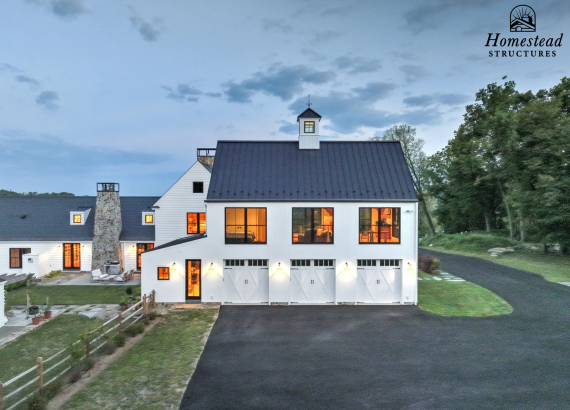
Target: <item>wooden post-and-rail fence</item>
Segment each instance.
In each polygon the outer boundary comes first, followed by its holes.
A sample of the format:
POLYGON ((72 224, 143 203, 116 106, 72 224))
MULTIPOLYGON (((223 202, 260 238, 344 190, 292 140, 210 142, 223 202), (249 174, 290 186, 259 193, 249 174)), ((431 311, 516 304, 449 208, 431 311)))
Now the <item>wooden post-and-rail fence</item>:
MULTIPOLYGON (((23 403, 36 392, 41 393, 42 389, 50 384, 71 369, 73 363, 69 363, 72 357, 65 348, 45 360, 41 357, 37 358, 36 365, 26 370, 4 383, 0 381, 0 410, 12 410, 23 403), (44 378, 48 373, 55 376, 44 382, 44 378), (56 358, 60 360, 53 364, 56 358), (53 372, 56 368, 59 372, 53 372), (24 382, 21 386, 16 386, 24 382)), ((144 294, 140 301, 124 311, 120 312, 96 329, 90 332, 94 337, 83 341, 78 340, 72 344, 86 343, 86 354, 81 360, 98 350, 107 343, 105 336, 114 330, 122 331, 138 321, 151 310, 156 309, 155 290, 148 295, 144 294)))

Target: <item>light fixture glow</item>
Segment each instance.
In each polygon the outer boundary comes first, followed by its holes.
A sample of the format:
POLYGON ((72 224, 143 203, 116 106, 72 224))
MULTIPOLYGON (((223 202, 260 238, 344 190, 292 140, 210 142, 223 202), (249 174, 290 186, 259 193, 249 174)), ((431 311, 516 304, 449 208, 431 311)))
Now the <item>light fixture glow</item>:
POLYGON ((214 271, 213 264, 214 263, 211 263, 209 268, 208 271, 214 271))
POLYGON ((275 270, 279 271, 283 271, 282 270, 280 261, 278 264, 278 268, 275 270))
POLYGON ((408 262, 408 266, 407 270, 413 270, 412 266, 410 262, 408 262))
POLYGON ((344 271, 349 271, 350 269, 348 264, 346 261, 344 271))

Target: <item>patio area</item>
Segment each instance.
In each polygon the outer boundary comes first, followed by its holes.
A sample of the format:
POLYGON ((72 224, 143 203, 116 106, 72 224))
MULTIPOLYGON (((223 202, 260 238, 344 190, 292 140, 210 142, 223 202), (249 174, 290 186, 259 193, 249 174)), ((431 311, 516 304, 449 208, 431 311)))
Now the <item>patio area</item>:
POLYGON ((88 285, 99 286, 103 285, 124 286, 137 286, 141 284, 140 273, 136 272, 133 275, 132 279, 125 282, 105 281, 92 281, 92 277, 90 272, 77 272, 75 273, 66 273, 63 275, 53 278, 45 279, 44 277, 39 284, 40 286, 60 285, 83 286, 88 285))

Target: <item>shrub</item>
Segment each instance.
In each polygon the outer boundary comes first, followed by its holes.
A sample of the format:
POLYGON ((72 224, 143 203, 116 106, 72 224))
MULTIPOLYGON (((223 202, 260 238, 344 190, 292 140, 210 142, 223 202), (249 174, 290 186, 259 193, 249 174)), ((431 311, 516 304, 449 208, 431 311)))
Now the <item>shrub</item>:
POLYGON ((22 288, 20 287, 25 287, 27 283, 26 283, 28 279, 23 279, 23 280, 5 285, 5 290, 8 292, 15 289, 22 288))
POLYGON ((48 273, 49 274, 44 275, 44 278, 52 278, 57 277, 63 274, 63 271, 61 270, 55 270, 48 273))
POLYGON ((76 365, 71 368, 69 376, 69 382, 71 383, 75 383, 81 379, 83 372, 80 365, 76 365))
POLYGON ((128 296, 133 295, 133 287, 129 285, 129 286, 126 287, 125 292, 128 296))
POLYGON ((141 322, 136 322, 130 326, 125 329, 124 331, 128 336, 133 337, 143 332, 145 327, 144 324, 140 323, 141 322))
POLYGON ((441 263, 438 259, 433 257, 429 255, 422 255, 418 257, 418 266, 419 270, 432 275, 436 274, 441 268, 441 263))
POLYGON ((43 410, 47 409, 48 402, 47 398, 37 393, 35 393, 27 400, 26 405, 27 410, 43 410))
POLYGON ((81 363, 81 370, 85 372, 92 368, 95 364, 96 362, 94 358, 90 356, 88 356, 83 359, 81 363))
POLYGON ((126 337, 124 333, 121 332, 117 334, 112 338, 113 344, 117 347, 121 347, 125 345, 126 341, 126 337))
POLYGON ((101 348, 103 354, 109 355, 113 354, 116 350, 116 348, 112 341, 110 340, 103 346, 102 350, 101 348))
POLYGON ((142 323, 145 327, 149 325, 150 323, 150 319, 146 315, 141 318, 140 323, 142 323))
POLYGON ((54 397, 60 392, 64 385, 64 381, 63 378, 58 378, 42 389, 42 395, 48 399, 49 400, 50 400, 54 397))
POLYGON ((500 247, 506 247, 520 245, 520 243, 514 240, 504 237, 492 234, 482 233, 467 233, 463 234, 442 234, 422 239, 421 246, 428 246, 432 245, 446 249, 453 250, 471 252, 484 252, 491 248, 500 247))
POLYGON ((147 315, 148 318, 152 321, 156 319, 156 318, 160 316, 158 312, 154 310, 151 310, 147 315))

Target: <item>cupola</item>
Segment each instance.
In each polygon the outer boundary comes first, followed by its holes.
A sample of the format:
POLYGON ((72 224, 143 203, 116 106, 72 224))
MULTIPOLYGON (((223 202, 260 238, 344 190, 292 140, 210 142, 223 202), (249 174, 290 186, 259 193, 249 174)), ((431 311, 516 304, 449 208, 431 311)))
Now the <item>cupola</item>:
POLYGON ((297 121, 299 124, 299 149, 320 149, 319 138, 319 125, 322 117, 312 109, 309 107, 297 117, 297 121))

